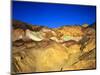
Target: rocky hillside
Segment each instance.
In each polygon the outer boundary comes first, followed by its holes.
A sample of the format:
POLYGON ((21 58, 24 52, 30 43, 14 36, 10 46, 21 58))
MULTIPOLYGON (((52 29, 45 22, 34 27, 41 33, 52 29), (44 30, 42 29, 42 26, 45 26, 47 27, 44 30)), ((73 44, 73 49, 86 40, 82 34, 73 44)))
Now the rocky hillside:
POLYGON ((23 73, 36 72, 40 72, 57 71, 72 70, 89 69, 95 69, 96 67, 96 57, 95 53, 96 45, 95 33, 95 29, 92 27, 87 26, 89 25, 75 26, 64 26, 57 28, 50 28, 36 25, 32 25, 18 21, 14 20, 12 22, 13 26, 12 24, 12 73, 23 73))

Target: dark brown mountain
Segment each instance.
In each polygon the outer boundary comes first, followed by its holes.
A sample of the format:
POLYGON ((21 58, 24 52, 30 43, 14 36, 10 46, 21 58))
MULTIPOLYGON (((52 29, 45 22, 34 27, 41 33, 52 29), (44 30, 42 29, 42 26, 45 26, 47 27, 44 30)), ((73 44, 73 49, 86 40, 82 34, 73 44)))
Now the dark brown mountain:
POLYGON ((96 22, 92 24, 89 26, 95 29, 96 29, 96 22))
POLYGON ((14 29, 18 29, 19 28, 25 30, 27 29, 37 31, 41 30, 43 27, 43 26, 34 25, 28 24, 27 23, 16 20, 13 20, 12 23, 12 28, 14 29))

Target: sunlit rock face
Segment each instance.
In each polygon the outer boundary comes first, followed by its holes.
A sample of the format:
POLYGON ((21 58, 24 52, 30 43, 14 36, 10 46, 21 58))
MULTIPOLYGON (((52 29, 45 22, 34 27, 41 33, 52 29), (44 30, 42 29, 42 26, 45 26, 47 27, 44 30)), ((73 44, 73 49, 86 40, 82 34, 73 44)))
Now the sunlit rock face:
POLYGON ((43 72, 56 71, 73 70, 90 69, 95 69, 96 67, 96 46, 95 32, 96 32, 94 28, 89 26, 65 26, 57 28, 49 28, 41 26, 31 25, 18 21, 13 21, 12 32, 12 73, 21 73, 38 72, 43 72))

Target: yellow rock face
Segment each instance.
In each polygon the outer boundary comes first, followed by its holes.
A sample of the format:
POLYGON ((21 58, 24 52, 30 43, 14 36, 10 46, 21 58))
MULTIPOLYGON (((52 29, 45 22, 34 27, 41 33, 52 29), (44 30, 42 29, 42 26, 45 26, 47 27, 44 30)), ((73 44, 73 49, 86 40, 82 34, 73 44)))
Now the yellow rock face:
POLYGON ((21 59, 21 56, 24 54, 22 54, 18 56, 16 55, 17 56, 14 55, 15 58, 12 60, 17 61, 13 64, 16 66, 18 72, 30 72, 30 71, 34 72, 38 72, 53 71, 60 71, 63 66, 68 60, 69 56, 68 58, 68 53, 64 47, 59 44, 55 43, 52 43, 52 44, 45 48, 37 49, 29 49, 31 50, 27 51, 26 56, 24 59, 21 59), (17 68, 18 65, 20 68, 17 68))
POLYGON ((82 50, 85 52, 88 52, 95 48, 96 46, 96 44, 95 39, 90 39, 87 43, 86 47, 82 50))
POLYGON ((81 61, 80 61, 77 63, 73 65, 68 67, 64 67, 63 70, 82 70, 91 69, 95 69, 96 65, 95 66, 96 62, 95 60, 83 60, 81 61))
POLYGON ((60 28, 56 31, 58 31, 64 35, 71 36, 78 36, 78 37, 83 35, 84 34, 81 29, 83 28, 79 26, 67 26, 65 27, 60 28))
POLYGON ((38 66, 37 69, 38 73, 40 71, 59 71, 62 67, 64 63, 68 61, 68 54, 66 50, 65 51, 65 47, 64 49, 61 45, 54 43, 56 44, 53 44, 47 48, 46 48, 44 52, 42 52, 38 55, 41 55, 36 57, 38 57, 37 62, 38 60, 37 65, 38 66))

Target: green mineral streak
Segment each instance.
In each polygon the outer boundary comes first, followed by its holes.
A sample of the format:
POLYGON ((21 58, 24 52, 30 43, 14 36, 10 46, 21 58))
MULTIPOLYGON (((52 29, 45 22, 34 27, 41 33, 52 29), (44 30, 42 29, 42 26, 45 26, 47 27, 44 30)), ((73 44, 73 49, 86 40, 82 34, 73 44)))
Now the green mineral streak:
POLYGON ((63 35, 63 39, 66 41, 71 39, 73 37, 65 35, 64 37, 63 35))

